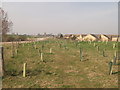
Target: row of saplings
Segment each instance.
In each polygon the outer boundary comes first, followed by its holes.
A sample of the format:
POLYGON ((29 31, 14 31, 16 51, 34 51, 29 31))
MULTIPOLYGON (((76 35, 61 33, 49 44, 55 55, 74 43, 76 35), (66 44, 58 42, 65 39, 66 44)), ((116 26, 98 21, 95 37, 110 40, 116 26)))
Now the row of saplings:
MULTIPOLYGON (((118 60, 119 58, 118 59, 118 54, 117 50, 114 54, 114 56, 112 60, 113 61, 111 61, 108 63, 109 67, 109 74, 110 76, 113 72, 113 65, 118 65, 120 64, 116 62, 120 60, 118 60)), ((16 52, 16 56, 18 53, 18 49, 21 44, 19 43, 20 42, 16 43, 16 48, 12 42, 11 49, 12 58, 14 58, 16 52)), ((41 50, 40 50, 36 47, 36 43, 35 41, 32 45, 33 48, 38 49, 38 54, 40 57, 42 62, 44 62, 43 55, 43 51, 42 53, 44 46, 45 42, 43 45, 42 43, 41 50)), ((2 73, 3 71, 2 75, 4 76, 5 71, 4 66, 4 60, 3 53, 2 54, 2 73)), ((26 77, 26 69, 27 65, 25 62, 23 65, 23 77, 26 77)), ((83 50, 84 49, 80 48, 80 53, 79 51, 80 55, 80 61, 81 61, 85 60, 83 58, 83 50)), ((99 48, 100 47, 95 44, 97 43, 94 43, 93 46, 97 48, 97 51, 100 51, 99 48)), ((105 57, 105 51, 104 49, 102 53, 103 57, 105 57)), ((59 45, 60 49, 62 46, 62 45, 60 42, 59 45)), ((116 46, 116 44, 113 44, 113 48, 117 47, 116 46)), ((52 49, 51 47, 49 53, 52 53, 52 49)), ((24 43, 23 42, 22 47, 24 47, 24 43)), ((1 49, 2 51, 3 52, 3 46, 1 49)), ((28 47, 28 51, 29 49, 31 47, 28 47)), ((88 43, 91 44, 91 42, 88 43)), ((30 45, 30 43, 27 44, 30 45)), ((66 47, 65 48, 66 50, 66 47)))

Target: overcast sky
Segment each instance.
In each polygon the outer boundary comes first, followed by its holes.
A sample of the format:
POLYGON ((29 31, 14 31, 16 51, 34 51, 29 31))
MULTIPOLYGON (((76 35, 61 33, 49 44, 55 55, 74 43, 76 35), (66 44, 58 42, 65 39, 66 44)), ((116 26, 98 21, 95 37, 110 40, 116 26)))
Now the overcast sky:
POLYGON ((59 34, 57 33, 70 34, 70 33, 77 34, 82 34, 80 33, 86 34, 90 33, 97 34, 118 34, 118 3, 116 2, 15 2, 4 2, 2 5, 5 11, 8 12, 8 15, 11 20, 12 20, 13 24, 13 32, 21 34, 36 34, 38 33, 43 34, 44 32, 48 33, 59 34))

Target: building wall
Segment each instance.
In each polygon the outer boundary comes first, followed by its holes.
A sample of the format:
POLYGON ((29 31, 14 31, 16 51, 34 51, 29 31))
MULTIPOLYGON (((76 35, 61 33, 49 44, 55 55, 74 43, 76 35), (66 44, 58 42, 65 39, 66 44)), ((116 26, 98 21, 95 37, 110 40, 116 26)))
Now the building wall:
POLYGON ((113 37, 112 40, 113 41, 118 41, 118 38, 117 37, 113 37))

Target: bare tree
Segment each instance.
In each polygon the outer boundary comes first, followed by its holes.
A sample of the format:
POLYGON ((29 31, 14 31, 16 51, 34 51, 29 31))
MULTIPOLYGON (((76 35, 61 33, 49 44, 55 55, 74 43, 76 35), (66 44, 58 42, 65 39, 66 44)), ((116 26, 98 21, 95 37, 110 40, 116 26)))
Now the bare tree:
POLYGON ((8 18, 7 12, 5 12, 1 7, 0 9, 0 20, 1 24, 0 22, 1 25, 0 25, 2 37, 2 41, 6 41, 5 40, 7 36, 7 34, 11 29, 13 24, 12 21, 11 22, 8 18))

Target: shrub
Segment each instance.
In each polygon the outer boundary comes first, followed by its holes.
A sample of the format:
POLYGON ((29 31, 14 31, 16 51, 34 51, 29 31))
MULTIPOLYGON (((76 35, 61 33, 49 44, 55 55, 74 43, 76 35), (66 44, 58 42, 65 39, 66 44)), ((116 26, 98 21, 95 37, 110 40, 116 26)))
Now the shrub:
POLYGON ((27 36, 23 35, 8 35, 5 37, 3 37, 3 42, 7 42, 16 41, 21 41, 19 40, 23 41, 26 41, 27 40, 27 36))

